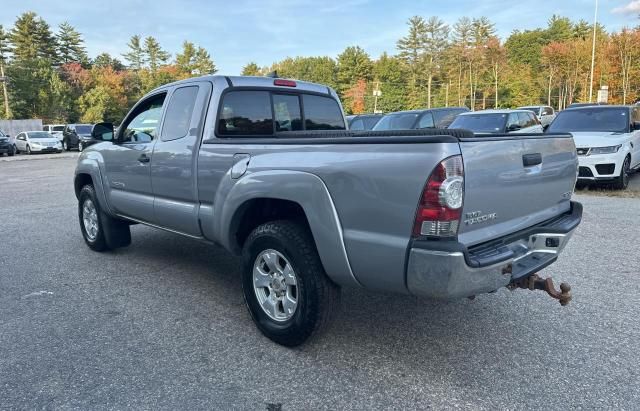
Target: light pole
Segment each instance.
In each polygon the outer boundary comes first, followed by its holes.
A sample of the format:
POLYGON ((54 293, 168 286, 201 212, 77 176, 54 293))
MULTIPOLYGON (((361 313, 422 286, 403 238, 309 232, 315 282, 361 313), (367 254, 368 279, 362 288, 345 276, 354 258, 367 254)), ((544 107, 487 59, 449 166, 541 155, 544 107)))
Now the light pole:
POLYGON ((596 0, 595 3, 594 21, 593 26, 592 52, 591 61, 590 81, 589 102, 592 102, 593 90, 593 78, 594 74, 595 54, 596 38, 597 20, 598 4, 598 0, 596 0))

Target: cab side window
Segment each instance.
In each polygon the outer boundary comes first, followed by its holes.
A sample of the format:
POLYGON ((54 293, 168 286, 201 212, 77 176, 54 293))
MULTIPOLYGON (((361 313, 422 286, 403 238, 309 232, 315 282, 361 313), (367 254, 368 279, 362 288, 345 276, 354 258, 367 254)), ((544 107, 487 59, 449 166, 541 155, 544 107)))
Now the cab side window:
POLYGON ((161 118, 163 105, 167 93, 163 93, 151 97, 139 105, 123 125, 123 130, 120 138, 120 142, 125 143, 147 143, 152 141, 156 138, 161 118))
POLYGON ((168 104, 162 132, 162 140, 166 141, 178 139, 186 136, 189 132, 194 108, 199 89, 198 85, 179 88, 174 91, 168 104))

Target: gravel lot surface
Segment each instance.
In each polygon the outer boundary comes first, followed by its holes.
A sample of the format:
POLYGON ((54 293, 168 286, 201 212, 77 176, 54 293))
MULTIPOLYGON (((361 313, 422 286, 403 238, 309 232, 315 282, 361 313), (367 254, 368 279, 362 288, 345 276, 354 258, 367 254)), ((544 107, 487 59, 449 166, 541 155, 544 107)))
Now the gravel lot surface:
POLYGON ((132 228, 133 244, 128 248, 105 254, 92 253, 85 245, 79 231, 72 181, 74 158, 42 159, 38 161, 1 161, 0 286, 0 408, 13 409, 177 409, 383 409, 448 408, 497 409, 639 408, 640 394, 640 200, 581 195, 575 197, 585 205, 584 221, 560 260, 542 273, 572 284, 575 300, 566 308, 539 292, 503 290, 471 300, 437 303, 404 296, 375 294, 357 290, 344 290, 341 312, 331 330, 297 350, 277 346, 258 333, 242 301, 237 259, 209 245, 138 225, 132 228))

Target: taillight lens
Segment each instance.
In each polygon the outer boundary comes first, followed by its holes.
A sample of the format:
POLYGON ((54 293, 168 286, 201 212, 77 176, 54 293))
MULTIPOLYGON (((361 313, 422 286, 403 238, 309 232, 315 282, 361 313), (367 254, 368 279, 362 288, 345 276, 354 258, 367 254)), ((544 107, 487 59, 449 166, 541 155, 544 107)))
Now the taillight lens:
POLYGON ((459 154, 448 158, 438 164, 430 176, 425 186, 417 209, 413 232, 413 237, 426 236, 447 237, 456 236, 461 217, 464 194, 464 175, 462 158, 459 154))

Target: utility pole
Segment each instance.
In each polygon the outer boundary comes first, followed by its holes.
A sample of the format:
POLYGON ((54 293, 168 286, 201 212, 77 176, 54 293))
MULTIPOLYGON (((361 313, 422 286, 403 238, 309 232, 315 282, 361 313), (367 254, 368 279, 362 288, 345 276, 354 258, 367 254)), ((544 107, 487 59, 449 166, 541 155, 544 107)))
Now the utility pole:
POLYGON ((379 90, 380 82, 378 81, 375 82, 375 87, 373 91, 374 101, 374 113, 378 113, 377 106, 378 97, 382 95, 380 88, 379 90))
POLYGON ((591 64, 590 81, 589 102, 592 102, 593 92, 593 78, 594 74, 595 54, 597 23, 598 1, 599 0, 595 0, 595 8, 594 17, 593 30, 592 49, 591 64))

